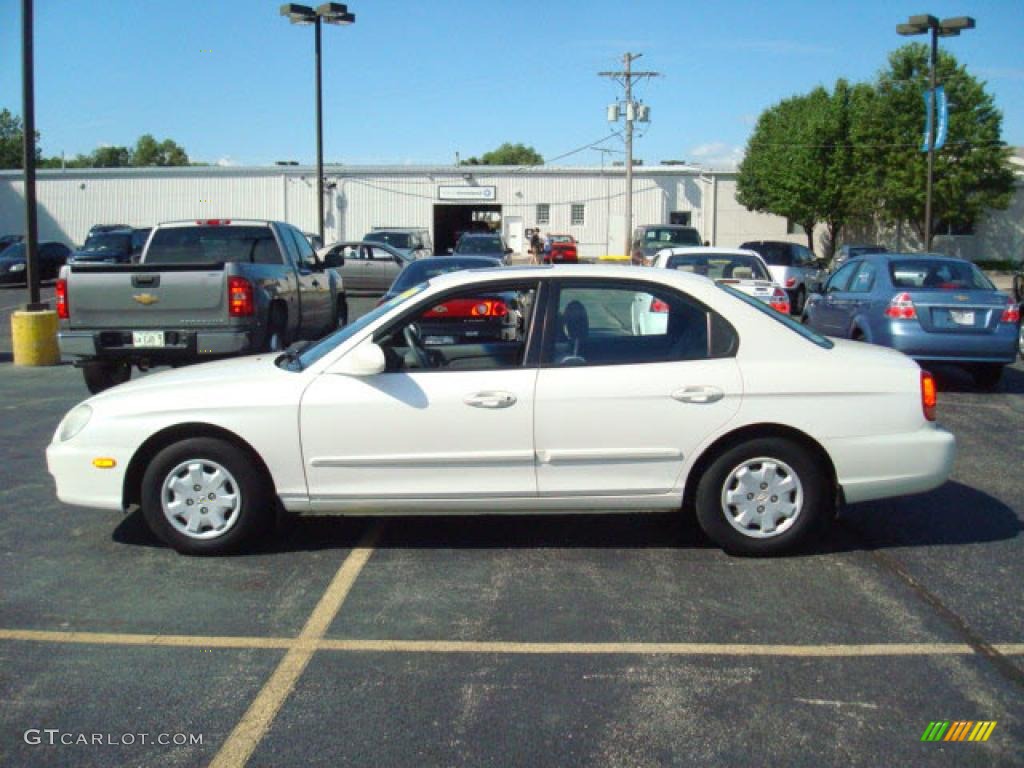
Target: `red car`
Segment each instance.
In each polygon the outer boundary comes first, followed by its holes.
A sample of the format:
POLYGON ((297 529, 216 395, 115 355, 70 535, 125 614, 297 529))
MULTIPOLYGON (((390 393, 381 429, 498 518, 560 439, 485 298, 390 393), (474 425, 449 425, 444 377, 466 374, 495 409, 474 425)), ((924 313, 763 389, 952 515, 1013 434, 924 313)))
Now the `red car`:
POLYGON ((546 249, 543 255, 543 263, 578 263, 578 258, 577 243, 571 235, 552 234, 548 238, 550 245, 550 250, 546 249))

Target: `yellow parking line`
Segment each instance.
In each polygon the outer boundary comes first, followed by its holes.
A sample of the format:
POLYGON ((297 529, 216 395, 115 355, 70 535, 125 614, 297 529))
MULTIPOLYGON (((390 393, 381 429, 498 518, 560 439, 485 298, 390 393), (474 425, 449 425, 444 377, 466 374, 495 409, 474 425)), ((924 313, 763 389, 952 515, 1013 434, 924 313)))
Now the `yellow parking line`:
POLYGON ((243 649, 258 648, 280 649, 289 647, 296 642, 293 638, 276 637, 175 635, 115 633, 69 631, 53 631, 0 629, 0 640, 16 640, 57 643, 180 647, 243 649))
POLYGON ((781 644, 661 643, 581 643, 438 641, 370 640, 343 640, 323 639, 316 645, 323 650, 347 651, 423 653, 482 653, 539 655, 550 654, 589 655, 612 654, 689 656, 702 655, 808 657, 924 656, 971 655, 975 653, 969 644, 947 643, 787 645, 781 644))
POLYGON ((210 764, 211 768, 243 767, 263 737, 269 729, 280 708, 291 692, 315 651, 320 640, 336 616, 356 579, 372 554, 384 524, 378 523, 371 528, 345 560, 307 621, 304 628, 210 764))
POLYGON ((993 644, 992 646, 995 651, 1003 655, 1024 655, 1024 643, 1017 643, 1015 644, 993 644))

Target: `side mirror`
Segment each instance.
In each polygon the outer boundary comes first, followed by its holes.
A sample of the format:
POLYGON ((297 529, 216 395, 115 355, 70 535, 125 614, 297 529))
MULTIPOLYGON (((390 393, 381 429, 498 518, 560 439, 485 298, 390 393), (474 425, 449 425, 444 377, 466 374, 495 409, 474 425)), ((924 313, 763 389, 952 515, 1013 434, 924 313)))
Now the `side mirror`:
POLYGON ((386 360, 382 348, 371 341, 366 341, 352 350, 343 357, 335 369, 339 373, 354 376, 363 377, 375 375, 384 371, 386 367, 386 360))
POLYGON ((339 268, 344 266, 345 260, 344 254, 339 251, 331 252, 325 255, 322 260, 322 264, 324 268, 339 268))

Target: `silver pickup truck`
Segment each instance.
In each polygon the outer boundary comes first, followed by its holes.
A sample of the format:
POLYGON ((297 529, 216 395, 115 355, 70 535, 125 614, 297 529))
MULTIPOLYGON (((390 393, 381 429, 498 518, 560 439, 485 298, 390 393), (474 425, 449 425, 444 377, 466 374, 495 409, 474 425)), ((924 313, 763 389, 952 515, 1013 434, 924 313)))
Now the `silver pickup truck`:
POLYGON ((130 379, 132 366, 180 365, 221 357, 278 350, 299 339, 317 339, 347 322, 347 304, 342 280, 334 268, 340 265, 338 255, 320 262, 301 231, 284 222, 215 219, 164 223, 154 228, 136 265, 71 264, 62 268, 56 287, 60 350, 82 369, 88 389, 95 393, 130 379))

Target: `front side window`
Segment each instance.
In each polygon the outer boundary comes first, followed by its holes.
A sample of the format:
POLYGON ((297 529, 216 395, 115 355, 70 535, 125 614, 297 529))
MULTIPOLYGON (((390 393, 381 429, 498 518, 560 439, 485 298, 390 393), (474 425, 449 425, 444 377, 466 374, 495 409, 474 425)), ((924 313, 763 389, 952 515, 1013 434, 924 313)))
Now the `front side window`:
POLYGON ((832 341, 786 315, 772 308, 769 304, 743 293, 724 283, 717 283, 719 287, 737 299, 756 309, 764 315, 785 326, 805 339, 824 349, 831 349, 835 346, 832 341))
POLYGON ((314 268, 317 262, 315 252, 306 237, 297 229, 289 228, 289 231, 295 243, 297 251, 299 255, 299 262, 305 267, 310 269, 314 268))
POLYGON ((557 311, 553 332, 548 333, 542 355, 542 364, 549 366, 586 366, 649 363, 704 359, 715 356, 725 356, 735 351, 735 343, 717 344, 712 337, 717 334, 728 335, 732 329, 725 323, 715 324, 711 311, 691 299, 667 287, 632 283, 603 283, 587 285, 564 284, 557 292, 557 311))
POLYGON ((854 272, 858 269, 859 262, 855 262, 846 264, 840 269, 828 280, 826 292, 830 293, 837 292, 846 291, 854 272))
POLYGON ((437 297, 427 305, 419 307, 412 315, 381 331, 375 339, 384 351, 388 372, 427 370, 484 370, 522 367, 536 305, 537 285, 532 283, 464 287, 437 297))

